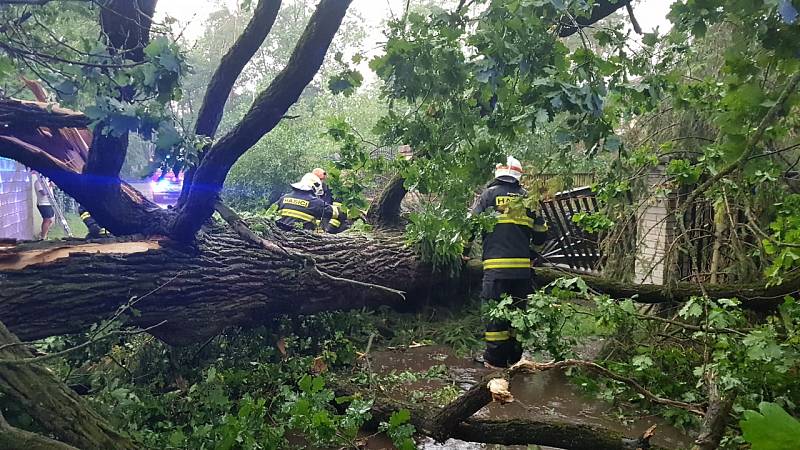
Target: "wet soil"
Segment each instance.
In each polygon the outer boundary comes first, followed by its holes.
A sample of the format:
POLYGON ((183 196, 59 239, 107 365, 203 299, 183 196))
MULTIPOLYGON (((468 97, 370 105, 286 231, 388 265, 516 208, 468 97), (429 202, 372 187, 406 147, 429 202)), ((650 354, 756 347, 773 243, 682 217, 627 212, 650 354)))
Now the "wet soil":
MULTIPOLYGON (((507 405, 491 404, 479 411, 478 416, 490 418, 505 419, 525 417, 538 420, 576 423, 594 425, 621 432, 630 437, 639 436, 652 425, 657 425, 656 435, 651 442, 664 447, 678 449, 691 447, 693 437, 672 426, 658 416, 620 418, 611 404, 585 394, 560 371, 548 371, 538 374, 514 377, 511 384, 511 391, 515 398, 514 402, 507 405)), ((433 392, 449 385, 466 390, 488 372, 483 366, 467 358, 456 357, 448 347, 435 345, 404 349, 375 351, 370 354, 370 368, 378 377, 407 372, 422 374, 432 369, 442 375, 432 379, 422 377, 406 382, 401 382, 388 390, 389 395, 404 400, 415 400, 407 397, 410 393, 422 391, 433 392), (435 365, 447 367, 437 371, 435 365)), ((466 450, 479 449, 526 448, 518 447, 488 446, 452 440, 440 445, 429 440, 420 442, 420 448, 428 450, 466 450)), ((367 448, 373 450, 392 448, 391 443, 382 436, 373 436, 367 448)), ((581 357, 590 357, 597 346, 590 345, 581 357)))

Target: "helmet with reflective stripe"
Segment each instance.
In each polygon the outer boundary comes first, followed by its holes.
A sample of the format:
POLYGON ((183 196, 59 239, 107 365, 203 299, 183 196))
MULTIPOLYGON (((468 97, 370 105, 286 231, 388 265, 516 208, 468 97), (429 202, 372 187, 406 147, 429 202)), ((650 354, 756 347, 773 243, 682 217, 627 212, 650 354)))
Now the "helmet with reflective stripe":
POLYGON ((304 191, 311 191, 315 193, 313 194, 320 197, 323 193, 322 184, 321 180, 317 176, 312 173, 306 173, 301 179, 300 181, 291 185, 293 188, 304 191))
POLYGON ((508 156, 506 164, 497 164, 495 171, 495 178, 501 179, 506 178, 506 181, 519 181, 523 173, 522 163, 512 156, 508 156))

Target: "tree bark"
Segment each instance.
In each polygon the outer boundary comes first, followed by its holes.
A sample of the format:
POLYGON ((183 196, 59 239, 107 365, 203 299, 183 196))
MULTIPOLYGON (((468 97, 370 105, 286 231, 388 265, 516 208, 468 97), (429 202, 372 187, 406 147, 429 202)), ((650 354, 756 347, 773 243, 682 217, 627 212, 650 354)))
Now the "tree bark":
POLYGON ((378 198, 373 202, 367 214, 367 221, 379 228, 390 228, 398 226, 400 222, 400 213, 402 201, 407 193, 404 183, 405 179, 398 175, 393 177, 382 191, 378 198))
MULTIPOLYGON (((200 136, 214 137, 223 114, 230 92, 243 69, 263 43, 273 26, 281 5, 281 0, 260 0, 249 23, 246 28, 233 45, 222 58, 208 85, 200 108, 195 126, 195 135, 200 136)), ((188 195, 195 173, 195 168, 190 168, 185 175, 185 180, 190 180, 184 183, 178 203, 178 207, 182 206, 188 195)), ((201 160, 203 155, 199 153, 201 160)))
POLYGON ((583 16, 573 17, 567 16, 562 19, 559 31, 559 37, 567 37, 579 32, 580 29, 590 26, 612 14, 621 8, 626 6, 631 3, 631 0, 599 0, 593 3, 595 5, 589 17, 581 17, 583 16))
POLYGON ((22 246, 0 258, 0 318, 24 341, 83 331, 93 324, 111 316, 133 297, 140 297, 134 308, 140 313, 127 318, 127 323, 145 328, 167 321, 164 325, 153 330, 153 334, 173 344, 195 342, 217 334, 225 327, 233 325, 256 325, 277 314, 307 314, 328 310, 358 308, 366 305, 401 304, 405 300, 397 294, 331 278, 336 277, 384 286, 408 292, 410 296, 425 298, 432 279, 430 271, 404 243, 401 237, 370 238, 356 235, 344 237, 297 232, 274 232, 272 239, 278 250, 269 250, 246 242, 229 232, 217 231, 200 237, 196 245, 184 245, 169 241, 107 240, 76 245, 58 243, 56 249, 42 244, 22 246), (313 255, 316 265, 310 264, 295 254, 313 255))
POLYGON ((330 44, 340 26, 351 0, 321 0, 309 21, 286 66, 275 78, 266 89, 257 96, 250 109, 235 127, 211 146, 194 172, 192 179, 183 181, 191 186, 184 188, 187 193, 169 235, 183 241, 191 241, 196 233, 212 214, 226 176, 237 160, 260 139, 280 122, 288 109, 295 103, 321 67, 330 44))
POLYGON ((27 431, 10 426, 5 420, 0 412, 0 449, 7 449, 45 450, 79 450, 74 447, 38 434, 27 431))
POLYGON ((195 127, 195 134, 211 137, 215 135, 223 113, 225 104, 237 78, 255 53, 259 49, 269 33, 274 23, 281 5, 281 0, 260 0, 257 5, 252 18, 243 32, 221 60, 208 86, 200 109, 195 127))
POLYGON ((525 445, 532 444, 577 450, 638 450, 644 448, 655 450, 661 447, 655 446, 643 447, 640 443, 639 439, 627 437, 621 433, 586 424, 556 423, 523 419, 509 420, 483 419, 469 419, 454 429, 451 437, 460 440, 502 445, 525 445))
MULTIPOLYGON (((638 438, 627 437, 620 433, 600 427, 584 424, 565 422, 553 422, 524 418, 506 420, 477 418, 471 417, 481 409, 494 401, 497 394, 490 386, 489 381, 513 377, 515 373, 513 368, 507 371, 490 374, 474 385, 455 400, 441 409, 415 403, 396 400, 377 393, 366 393, 367 398, 373 395, 377 397, 373 405, 371 426, 376 427, 379 422, 387 422, 393 412, 403 409, 411 411, 411 422, 418 432, 441 442, 451 438, 472 442, 505 445, 542 445, 575 450, 633 450, 642 448, 659 449, 648 441, 653 436, 651 431, 638 438)), ((337 391, 337 397, 348 397, 358 393, 359 389, 349 385, 340 385, 337 391)), ((508 398, 503 398, 503 404, 514 400, 508 392, 508 398)))
MULTIPOLYGON (((33 356, 4 325, 0 323, 0 382, 0 391, 7 399, 20 405, 42 427, 62 441, 82 449, 131 449, 135 448, 131 442, 114 431, 110 425, 97 413, 86 407, 78 395, 60 382, 50 370, 36 364, 15 361, 33 356)), ((0 420, 0 444, 15 439, 23 439, 31 445, 37 445, 41 448, 59 449, 72 448, 68 446, 45 445, 51 440, 9 427, 5 420, 0 420)), ((31 448, 27 446, 2 448, 31 448)))
POLYGON ((708 400, 709 404, 702 424, 700 433, 694 444, 693 450, 713 450, 718 448, 725 432, 736 396, 736 392, 721 392, 713 379, 709 379, 708 384, 708 400))
POLYGON ((108 46, 112 52, 121 52, 126 59, 140 62, 144 57, 144 48, 149 42, 152 19, 158 0, 110 0, 104 4, 100 11, 100 22, 103 33, 106 37, 108 46))
MULTIPOLYGON (((434 285, 436 294, 441 295, 445 276, 433 273, 404 242, 401 236, 389 234, 366 237, 358 234, 328 235, 273 230, 267 240, 275 245, 272 249, 246 242, 237 235, 221 229, 214 229, 200 237, 195 245, 138 237, 85 241, 26 244, 0 254, 0 316, 9 328, 25 341, 55 335, 77 333, 111 316, 134 297, 140 298, 135 306, 140 315, 127 318, 129 324, 144 328, 168 321, 152 333, 167 341, 176 344, 198 341, 219 333, 224 327, 256 325, 276 314, 302 314, 383 304, 398 306, 406 302, 398 294, 340 280, 347 279, 405 291, 409 299, 428 297, 434 285), (297 255, 312 255, 315 264, 297 255)), ((548 268, 538 268, 535 281, 542 286, 562 276, 581 276, 591 288, 618 298, 634 298, 640 304, 679 301, 701 293, 698 286, 687 283, 668 288, 663 286, 626 284, 595 276, 581 275, 548 268)), ((785 294, 799 290, 800 278, 791 278, 781 285, 765 288, 761 285, 729 286, 705 285, 712 298, 740 298, 746 308, 765 309, 779 304, 785 294)), ((460 288, 481 280, 480 262, 471 262, 460 288)))
POLYGON ((91 123, 90 119, 80 112, 64 108, 54 104, 26 101, 8 98, 1 98, 0 103, 0 128, 3 134, 12 134, 16 131, 26 131, 40 127, 71 128, 85 128, 91 123))
MULTIPOLYGON (((624 283, 600 276, 573 272, 563 269, 541 267, 536 269, 535 278, 537 285, 543 286, 561 277, 581 277, 591 289, 618 299, 631 298, 637 303, 653 304, 685 301, 694 296, 702 296, 703 292, 698 284, 685 282, 665 285, 624 283)), ((800 274, 794 273, 779 285, 765 287, 767 281, 745 284, 707 284, 703 286, 711 299, 739 299, 743 308, 755 310, 771 310, 783 303, 785 296, 800 292, 800 274)), ((480 261, 471 261, 468 265, 469 271, 476 275, 481 272, 480 261)))

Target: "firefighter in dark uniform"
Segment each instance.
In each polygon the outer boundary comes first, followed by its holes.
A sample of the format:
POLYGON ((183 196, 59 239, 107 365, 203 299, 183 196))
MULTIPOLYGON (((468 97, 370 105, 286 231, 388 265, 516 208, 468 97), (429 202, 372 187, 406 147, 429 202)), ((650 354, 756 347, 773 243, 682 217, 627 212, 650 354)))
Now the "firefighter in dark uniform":
POLYGON ((346 230, 350 224, 346 213, 342 208, 342 203, 335 201, 331 204, 332 210, 332 214, 330 219, 325 222, 323 227, 326 232, 332 234, 340 233, 346 230))
POLYGON ((333 197, 332 192, 330 188, 327 183, 327 170, 320 168, 314 168, 311 173, 317 176, 320 180, 322 184, 322 193, 320 197, 326 204, 333 205, 333 197))
POLYGON ((300 182, 292 184, 292 192, 284 195, 277 201, 279 218, 277 223, 282 229, 289 230, 303 229, 312 231, 317 229, 323 219, 329 219, 332 215, 332 206, 326 204, 320 197, 322 193, 322 184, 319 178, 311 173, 307 173, 302 178, 300 182))
MULTIPOLYGON (((505 294, 517 299, 523 299, 533 292, 532 272, 531 265, 536 248, 544 244, 548 228, 542 217, 529 210, 522 204, 522 200, 528 193, 520 186, 520 179, 523 173, 521 163, 509 155, 506 165, 496 165, 495 178, 482 193, 473 208, 471 214, 476 215, 488 210, 493 210, 498 214, 497 222, 492 231, 483 235, 483 278, 481 294, 482 301, 500 300, 505 294)), ((487 324, 485 333, 486 349, 483 356, 483 362, 489 366, 500 367, 507 367, 519 361, 523 352, 521 346, 511 333, 510 324, 506 321, 491 321, 487 324)))
POLYGON ((79 213, 82 220, 88 229, 88 233, 86 238, 91 239, 106 237, 110 237, 111 235, 105 228, 101 227, 86 209, 81 206, 79 208, 79 213))

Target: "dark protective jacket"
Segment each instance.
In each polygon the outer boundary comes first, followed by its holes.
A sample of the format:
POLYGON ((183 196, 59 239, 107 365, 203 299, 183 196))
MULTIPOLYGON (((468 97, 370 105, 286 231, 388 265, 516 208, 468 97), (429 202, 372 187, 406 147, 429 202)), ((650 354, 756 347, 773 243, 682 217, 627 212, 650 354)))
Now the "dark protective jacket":
POLYGON ((107 237, 111 235, 106 229, 99 226, 99 225, 87 210, 80 206, 79 209, 79 213, 82 220, 86 226, 88 230, 87 238, 94 238, 107 237))
POLYGON ((332 208, 332 213, 331 218, 324 223, 324 228, 327 233, 336 234, 346 230, 350 226, 347 216, 343 210, 339 208, 343 205, 339 202, 333 202, 331 206, 332 208))
POLYGON ((326 204, 331 205, 335 202, 333 200, 333 196, 332 192, 327 184, 323 182, 322 185, 323 193, 321 197, 321 198, 326 204))
POLYGON ((284 229, 289 230, 300 228, 307 230, 315 230, 318 226, 321 220, 330 218, 332 214, 332 207, 309 191, 304 191, 293 188, 291 192, 281 197, 277 203, 280 217, 277 222, 279 226, 284 229))
POLYGON ((495 180, 483 191, 472 210, 473 216, 488 210, 493 210, 499 213, 497 222, 492 231, 483 235, 483 262, 484 276, 488 279, 523 279, 531 277, 531 256, 537 246, 544 244, 547 234, 547 225, 543 218, 523 206, 521 200, 528 194, 519 184, 495 180))

